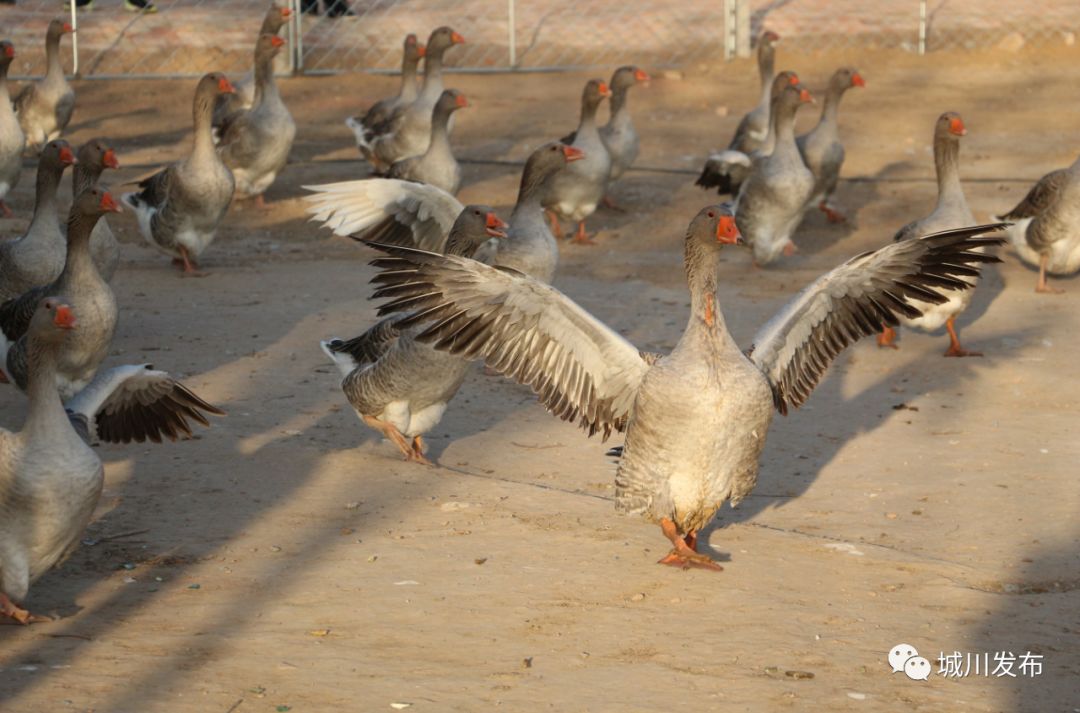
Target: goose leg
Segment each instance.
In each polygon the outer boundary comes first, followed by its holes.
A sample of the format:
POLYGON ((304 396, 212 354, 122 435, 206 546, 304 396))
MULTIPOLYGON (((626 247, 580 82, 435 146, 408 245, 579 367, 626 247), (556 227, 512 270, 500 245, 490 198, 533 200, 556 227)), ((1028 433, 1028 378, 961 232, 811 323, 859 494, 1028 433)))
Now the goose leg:
POLYGON ((946 326, 950 339, 950 346, 944 354, 947 357, 980 357, 984 355, 980 352, 970 351, 962 348, 954 324, 955 317, 951 317, 946 321, 946 326))
POLYGON ((797 246, 793 243, 789 241, 784 247, 782 251, 784 256, 789 257, 795 254, 798 250, 797 246))
POLYGON ((840 211, 833 206, 830 205, 827 200, 822 200, 818 206, 821 211, 825 213, 828 222, 833 223, 841 223, 846 222, 846 216, 840 211))
POLYGON ((657 563, 688 569, 692 567, 715 571, 723 571, 723 567, 706 555, 697 552, 697 537, 696 532, 689 533, 684 537, 679 535, 678 530, 674 522, 666 517, 659 523, 664 534, 672 543, 674 547, 670 553, 657 563))
POLYGON ((588 235, 585 230, 585 221, 583 220, 578 223, 578 227, 571 242, 577 244, 590 245, 594 245, 595 241, 590 237, 588 235))
POLYGON ((198 271, 196 262, 190 258, 187 248, 180 246, 179 250, 182 257, 173 259, 172 264, 182 268, 183 277, 202 277, 206 274, 198 271))
POLYGON ((0 369, 0 384, 9 384, 10 381, 3 369, 0 369))
POLYGON ((1037 293, 1056 294, 1064 293, 1064 289, 1054 288, 1050 287, 1047 282, 1046 273, 1049 256, 1045 254, 1040 256, 1040 266, 1038 282, 1035 290, 1037 293))
POLYGON ((6 616, 24 625, 52 621, 49 617, 38 616, 32 614, 28 611, 19 607, 0 591, 0 615, 6 616))
POLYGON ((893 327, 885 327, 877 339, 877 343, 880 348, 885 348, 898 349, 898 346, 894 343, 898 332, 893 327))
POLYGON ((557 240, 561 240, 564 236, 562 229, 557 216, 554 212, 549 210, 550 211, 546 211, 551 227, 551 231, 553 235, 557 240))
POLYGON ((13 212, 9 206, 2 200, 0 200, 0 212, 2 212, 4 218, 10 218, 14 216, 13 212))
POLYGON ((618 204, 609 194, 605 194, 602 199, 601 204, 608 209, 619 212, 626 212, 626 209, 618 204))
POLYGON ((264 195, 260 193, 255 199, 254 202, 255 208, 259 210, 266 210, 268 207, 267 203, 265 202, 264 195))
POLYGON ((424 444, 421 436, 417 435, 412 439, 411 454, 406 458, 408 460, 420 463, 426 465, 434 466, 434 463, 425 457, 424 452, 424 444))
POLYGON ((371 428, 380 432, 396 446, 407 461, 415 460, 413 449, 403 435, 393 424, 368 415, 362 415, 363 422, 371 428))

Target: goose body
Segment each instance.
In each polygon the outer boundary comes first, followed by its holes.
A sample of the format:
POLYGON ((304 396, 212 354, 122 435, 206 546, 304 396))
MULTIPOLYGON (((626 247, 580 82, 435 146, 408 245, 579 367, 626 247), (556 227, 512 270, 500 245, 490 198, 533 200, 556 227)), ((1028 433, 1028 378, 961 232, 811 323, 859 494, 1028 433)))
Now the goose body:
POLYGON ((831 222, 841 222, 845 217, 828 202, 836 188, 845 156, 845 149, 840 139, 837 115, 840 102, 844 94, 849 88, 866 86, 862 76, 853 68, 840 68, 830 79, 819 121, 812 131, 799 137, 796 142, 804 162, 814 177, 814 187, 806 207, 817 207, 824 212, 831 222))
MULTIPOLYGON (((234 92, 221 94, 215 99, 212 123, 218 139, 225 119, 231 115, 251 108, 256 100, 256 69, 255 65, 243 76, 232 82, 234 92)), ((282 7, 272 2, 265 15, 256 38, 265 34, 277 35, 290 17, 292 11, 287 7, 282 7)))
POLYGON ((15 56, 14 46, 6 40, 0 42, 0 213, 9 218, 12 214, 4 200, 17 183, 21 172, 22 162, 22 155, 26 145, 26 140, 10 99, 7 82, 9 68, 15 56))
POLYGON ((404 41, 400 88, 397 95, 380 100, 371 106, 363 116, 353 116, 346 119, 345 124, 353 131, 358 149, 367 160, 373 162, 377 160, 372 149, 372 142, 375 137, 375 129, 401 108, 413 103, 417 97, 417 67, 426 50, 424 45, 418 43, 416 35, 408 34, 404 41))
POLYGON ((251 108, 226 118, 220 131, 221 137, 218 148, 222 160, 234 177, 237 198, 258 198, 261 204, 263 194, 286 164, 296 132, 295 122, 280 96, 273 73, 273 58, 284 44, 283 40, 275 35, 265 34, 260 36, 256 49, 256 99, 251 108))
POLYGON ((35 152, 39 152, 46 143, 57 138, 69 123, 73 113, 75 102, 74 91, 66 79, 60 59, 59 46, 63 35, 74 31, 70 24, 55 18, 49 24, 46 35, 46 47, 47 67, 45 76, 38 82, 26 85, 15 98, 14 107, 27 143, 35 152))
POLYGON ((629 90, 637 84, 650 81, 649 75, 639 68, 632 66, 619 67, 613 74, 610 83, 611 94, 610 105, 611 114, 608 123, 599 128, 599 134, 610 157, 611 165, 608 181, 614 181, 621 177, 634 163, 640 151, 640 139, 633 122, 628 105, 629 90))
POLYGON ((186 272, 194 272, 195 258, 199 257, 212 240, 231 203, 235 186, 234 176, 216 153, 211 134, 211 119, 214 99, 218 94, 232 92, 232 86, 222 74, 211 73, 201 79, 196 89, 194 103, 194 143, 192 152, 184 159, 165 168, 139 183, 140 192, 126 194, 121 198, 135 213, 141 234, 153 246, 181 263, 186 272))
POLYGON ((468 105, 465 96, 456 90, 445 90, 434 108, 431 126, 431 138, 427 148, 423 154, 398 161, 392 165, 387 173, 387 177, 424 183, 437 187, 450 194, 455 194, 460 186, 461 178, 461 168, 454 155, 449 138, 449 124, 454 112, 468 105))
POLYGON ((1008 229, 1011 246, 1024 263, 1040 268, 1036 292, 1054 293, 1062 291, 1048 286, 1046 275, 1070 275, 1080 271, 1080 157, 1070 167, 1052 172, 1042 177, 1019 204, 1000 218, 1014 222, 1008 229))
POLYGON ((977 236, 996 225, 949 231, 907 242, 896 243, 856 256, 811 283, 758 332, 749 351, 741 350, 728 333, 716 298, 721 248, 741 241, 733 217, 725 205, 704 208, 689 225, 685 250, 692 309, 686 329, 670 355, 645 354, 558 291, 522 274, 498 270, 469 259, 402 247, 376 245, 390 256, 378 262, 376 298, 392 298, 379 310, 380 315, 402 315, 398 328, 426 325, 415 339, 464 358, 482 359, 490 367, 533 388, 552 413, 593 433, 627 432, 615 481, 617 511, 639 514, 659 524, 675 548, 662 563, 720 569, 697 550, 696 535, 726 499, 736 503, 752 489, 773 409, 783 413, 804 403, 837 353, 857 339, 896 321, 898 315, 917 316, 918 310, 907 302, 913 296, 938 302, 940 287, 965 288, 960 276, 976 275, 980 264, 997 260, 976 249, 1002 240, 977 236))
MULTIPOLYGON (((73 171, 72 182, 72 196, 76 197, 96 185, 105 169, 118 169, 120 165, 113 149, 103 139, 93 139, 82 145, 77 154, 77 162, 73 171)), ((120 254, 120 247, 105 216, 95 224, 90 241, 90 251, 98 271, 105 282, 110 282, 118 266, 120 254)))

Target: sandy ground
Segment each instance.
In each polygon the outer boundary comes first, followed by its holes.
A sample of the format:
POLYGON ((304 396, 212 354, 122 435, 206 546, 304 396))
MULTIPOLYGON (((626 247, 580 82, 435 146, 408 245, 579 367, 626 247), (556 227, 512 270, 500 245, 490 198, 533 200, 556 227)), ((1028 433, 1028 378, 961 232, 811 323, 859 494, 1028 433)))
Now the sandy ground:
MULTIPOLYGON (((112 219, 126 250, 114 286, 123 309, 111 363, 153 361, 229 411, 194 441, 164 446, 102 447, 107 487, 88 537, 100 540, 36 583, 30 605, 59 619, 47 625, 0 627, 0 709, 6 712, 91 711, 114 713, 392 710, 394 702, 418 711, 786 711, 1074 711, 1080 707, 1080 490, 1076 483, 1080 280, 1061 280, 1062 297, 1034 295, 1034 273, 1010 255, 987 275, 961 325, 967 347, 987 352, 983 359, 945 360, 945 336, 904 333, 899 351, 879 351, 869 339, 845 353, 804 409, 774 423, 756 491, 739 509, 723 509, 706 539, 727 570, 718 574, 655 566, 667 547, 657 528, 615 515, 606 446, 547 415, 524 388, 474 371, 429 441, 438 469, 406 464, 350 413, 316 341, 330 335, 351 336, 371 323, 369 251, 304 222, 300 185, 364 175, 341 119, 389 91, 390 77, 285 80, 283 89, 301 124, 292 164, 269 193, 270 211, 235 208, 204 261, 210 277, 184 280, 138 238, 130 215, 112 219), (913 645, 936 666, 939 652, 1042 654, 1041 676, 908 679, 890 672, 885 655, 898 642, 913 645)), ((901 224, 931 209, 935 191, 929 142, 933 120, 946 108, 962 112, 970 131, 961 151, 968 198, 979 217, 1011 207, 1037 176, 1071 161, 1080 143, 1080 124, 1071 90, 1080 76, 1076 55, 910 55, 896 53, 800 59, 797 68, 814 88, 840 63, 857 63, 869 85, 848 95, 841 116, 850 157, 837 199, 852 215, 840 229, 812 215, 797 238, 803 251, 776 269, 752 271, 747 254, 731 250, 721 277, 722 304, 732 332, 742 344, 797 289, 847 256, 886 242, 901 224)), ((709 198, 690 183, 704 151, 723 143, 757 92, 748 62, 660 77, 632 98, 644 145, 639 165, 676 171, 632 171, 614 191, 630 212, 597 214, 598 247, 566 247, 555 284, 645 349, 670 348, 688 314, 680 245, 686 223, 709 198)), ((456 143, 468 159, 518 161, 536 144, 574 126, 583 74, 452 77, 474 105, 459 115, 456 143)), ((186 150, 193 82, 82 83, 71 139, 114 138, 128 180, 186 150)), ((506 208, 513 202, 519 168, 470 162, 461 198, 506 208)), ((19 233, 31 209, 32 171, 14 194, 17 218, 0 224, 5 236, 19 233)), ((18 427, 26 402, 10 388, 0 392, 3 426, 18 427)))

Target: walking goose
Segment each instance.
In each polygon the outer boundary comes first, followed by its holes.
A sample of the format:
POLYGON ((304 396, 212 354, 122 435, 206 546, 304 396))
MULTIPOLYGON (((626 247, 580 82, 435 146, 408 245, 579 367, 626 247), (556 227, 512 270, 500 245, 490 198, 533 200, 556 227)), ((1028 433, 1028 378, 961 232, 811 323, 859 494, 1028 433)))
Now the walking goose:
MULTIPOLYGON (((973 224, 975 221, 966 201, 960 180, 959 161, 960 138, 968 134, 962 118, 954 112, 946 112, 940 116, 935 124, 933 149, 938 188, 938 198, 934 210, 928 215, 905 225, 894 235, 894 241, 902 241, 939 231, 973 224)), ((971 300, 976 280, 974 275, 965 281, 970 285, 960 290, 942 290, 948 301, 932 304, 915 302, 922 316, 900 319, 904 326, 931 332, 945 326, 950 338, 950 345, 944 357, 968 357, 983 356, 980 352, 966 350, 962 348, 954 323, 957 316, 966 309, 971 300)), ((895 349, 896 330, 890 326, 883 331, 878 340, 879 346, 895 349)))
MULTIPOLYGON (((82 145, 77 154, 77 162, 73 170, 72 187, 72 196, 76 197, 96 185, 105 169, 118 169, 120 165, 114 150, 102 139, 94 139, 82 145)), ((110 282, 119 262, 120 247, 104 215, 95 225, 90 242, 90 250, 98 270, 104 280, 110 282)))
POLYGON ((815 185, 807 206, 816 206, 825 213, 829 222, 837 223, 846 220, 845 215, 829 203, 829 199, 835 190, 845 155, 845 150, 839 138, 837 115, 840 102, 845 92, 852 87, 865 87, 865 81, 856 69, 850 68, 840 68, 830 78, 819 122, 811 131, 797 139, 797 144, 805 164, 814 176, 815 185))
POLYGON ((42 151, 38 161, 34 212, 30 223, 24 235, 11 240, 0 241, 0 304, 16 297, 25 291, 54 280, 63 268, 65 252, 65 240, 58 216, 56 194, 65 168, 78 162, 67 141, 57 139, 47 144, 42 151))
POLYGON ((121 367, 106 373, 64 409, 55 386, 59 358, 68 340, 78 335, 79 319, 63 298, 49 297, 41 300, 32 317, 27 335, 29 409, 22 429, 18 433, 0 429, 0 614, 23 624, 49 620, 23 608, 31 584, 73 552, 98 502, 103 486, 103 463, 83 438, 91 434, 104 441, 118 442, 172 439, 191 436, 188 419, 210 425, 201 411, 224 415, 165 373, 140 367, 121 367))
POLYGON ((167 167, 139 183, 140 192, 124 194, 121 199, 135 211, 141 233, 150 244, 174 258, 173 262, 183 268, 185 274, 197 274, 195 260, 211 242, 231 203, 235 185, 233 175, 216 153, 211 134, 211 123, 214 99, 220 94, 232 92, 233 88, 225 76, 215 72, 203 76, 196 87, 193 106, 194 134, 192 151, 186 158, 167 167))
POLYGON ((774 100, 770 113, 772 122, 771 134, 776 142, 769 154, 755 161, 735 200, 735 210, 743 235, 752 249, 756 266, 764 266, 776 260, 781 254, 790 256, 796 249, 791 237, 801 221, 804 210, 814 186, 814 177, 804 163, 795 142, 794 129, 795 113, 802 104, 812 101, 809 92, 799 84, 794 85, 786 84, 774 100))
MULTIPOLYGON (((771 121, 764 139, 757 148, 747 153, 730 148, 708 155, 701 174, 694 183, 704 189, 716 188, 719 195, 737 196, 755 161, 771 154, 775 139, 771 121)), ((790 70, 781 72, 774 77, 771 89, 771 96, 774 101, 787 85, 798 85, 800 81, 796 73, 790 70)))
MULTIPOLYGON (((308 212, 338 235, 356 235, 374 240, 441 252, 451 226, 464 207, 456 198, 437 188, 423 184, 389 179, 368 179, 305 187, 316 194, 305 198, 310 204, 308 212)), ((510 218, 506 239, 498 241, 494 255, 484 259, 495 265, 514 269, 548 283, 553 279, 558 260, 558 246, 544 218, 541 204, 550 186, 552 177, 569 162, 580 160, 580 150, 553 141, 536 149, 529 157, 523 170, 517 201, 510 218)))
MULTIPOLYGON (((438 424, 449 403, 460 387, 468 371, 470 361, 414 341, 419 328, 403 329, 398 327, 401 317, 396 315, 379 321, 361 336, 345 341, 335 337, 319 343, 323 350, 341 371, 343 392, 361 420, 393 442, 407 460, 432 465, 425 456, 422 436, 438 424)), ((478 247, 492 238, 505 238, 505 225, 488 206, 471 205, 465 207, 454 223, 446 242, 446 254, 471 258, 478 247)))
POLYGON ((221 128, 218 148, 222 161, 232 172, 235 182, 236 196, 240 199, 255 198, 256 207, 265 208, 263 195, 286 164, 296 132, 295 122, 280 96, 273 71, 273 60, 284 43, 283 39, 275 35, 262 34, 256 46, 255 61, 256 98, 251 108, 225 118, 221 128))
POLYGON ((57 388, 64 399, 70 398, 90 382, 108 353, 117 321, 117 307, 113 292, 97 270, 90 251, 91 235, 95 225, 106 212, 120 212, 120 207, 104 187, 94 186, 81 193, 73 203, 68 220, 66 260, 62 272, 52 283, 32 289, 20 296, 0 305, 0 362, 8 375, 21 390, 27 390, 29 363, 25 336, 38 303, 46 296, 61 294, 80 315, 81 329, 67 340, 57 359, 57 388))
POLYGON ((392 165, 387 173, 387 177, 425 183, 439 188, 450 194, 455 194, 460 186, 461 178, 461 168, 454 155, 450 144, 449 124, 453 115, 457 110, 469 106, 466 97, 456 90, 448 89, 443 92, 433 111, 430 142, 426 150, 423 154, 398 161, 392 165))
POLYGON ((464 358, 481 359, 491 368, 532 387, 553 415, 578 423, 590 433, 627 432, 616 477, 616 509, 658 522, 675 549, 660 563, 721 569, 697 549, 696 536, 726 499, 736 505, 755 486, 758 462, 774 409, 782 413, 805 402, 832 360, 846 346, 895 322, 898 315, 917 316, 909 298, 942 301, 941 288, 966 289, 964 278, 978 274, 979 264, 997 260, 974 249, 1003 240, 979 235, 1001 226, 977 226, 892 244, 854 257, 816 280, 797 295, 757 333, 749 350, 740 349, 727 331, 716 293, 722 248, 741 241, 734 217, 724 205, 703 208, 689 225, 685 243, 685 264, 692 309, 686 330, 670 355, 644 353, 557 290, 523 274, 492 268, 472 260, 403 247, 374 245, 391 256, 380 260, 375 298, 394 298, 380 308, 379 315, 407 313, 396 325, 401 329, 426 325, 415 339, 464 358))
POLYGON ((372 150, 372 142, 375 137, 374 128, 391 116, 400 107, 407 106, 417 99, 417 84, 416 77, 418 64, 425 54, 425 46, 418 43, 416 34, 410 34, 405 37, 401 74, 401 85, 397 95, 385 98, 372 105, 362 117, 354 116, 346 118, 345 123, 354 133, 357 146, 364 158, 373 164, 376 160, 372 150))
MULTIPOLYGON (((256 95, 256 61, 251 70, 242 77, 232 82, 235 92, 219 95, 215 101, 213 117, 213 126, 220 138, 220 130, 226 117, 243 110, 250 109, 254 103, 256 95)), ((265 15, 256 37, 256 47, 258 42, 258 38, 265 34, 277 35, 292 13, 288 7, 281 7, 272 2, 265 15)))
POLYGON ((66 79, 60 58, 59 47, 62 35, 75 32, 70 24, 59 19, 54 19, 49 23, 46 35, 46 74, 40 81, 25 85, 14 100, 14 107, 27 143, 37 153, 48 142, 58 137, 67 126, 73 113, 75 101, 74 91, 66 79))
POLYGON ((1051 172, 1040 179, 1019 204, 1003 216, 1001 220, 1015 221, 1007 230, 1012 245, 1023 262, 1030 265, 1038 265, 1039 275, 1035 291, 1039 293, 1063 293, 1063 289, 1050 287, 1047 282, 1047 273, 1055 275, 1071 275, 1080 270, 1080 157, 1070 167, 1051 172))
POLYGON ((775 32, 766 31, 758 38, 757 58, 760 86, 760 97, 757 105, 741 119, 726 150, 713 152, 707 159, 702 173, 695 184, 707 189, 716 187, 720 195, 736 195, 740 184, 749 168, 749 155, 761 148, 770 129, 770 109, 774 86, 775 46, 781 38, 775 32))
POLYGON ((606 83, 598 79, 592 79, 587 82, 582 94, 580 120, 577 130, 561 141, 584 153, 582 159, 568 165, 554 176, 544 204, 551 215, 552 230, 558 238, 562 233, 558 220, 564 219, 578 223, 573 242, 581 244, 590 244, 594 241, 585 232, 585 219, 594 212, 606 192, 612 165, 612 159, 600 135, 596 122, 596 113, 602 100, 612 95, 606 83))
POLYGON ((430 126, 433 109, 443 91, 442 70, 444 53, 451 47, 465 42, 464 38, 449 27, 444 26, 433 31, 429 37, 424 54, 424 76, 417 99, 410 104, 400 106, 383 121, 371 127, 374 136, 370 143, 376 159, 376 168, 388 167, 398 160, 421 154, 426 150, 430 137, 430 126))
POLYGON ((7 81, 10 66, 15 57, 15 49, 10 41, 0 41, 0 213, 6 218, 12 217, 12 211, 4 200, 17 183, 21 172, 22 162, 22 155, 26 145, 26 139, 13 108, 8 90, 7 81))

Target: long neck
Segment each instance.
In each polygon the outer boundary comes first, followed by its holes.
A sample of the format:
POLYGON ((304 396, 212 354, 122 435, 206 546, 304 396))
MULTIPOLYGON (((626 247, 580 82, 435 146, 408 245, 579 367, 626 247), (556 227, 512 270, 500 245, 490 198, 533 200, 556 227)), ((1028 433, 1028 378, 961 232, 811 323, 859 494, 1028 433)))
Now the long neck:
POLYGON ((939 205, 947 202, 964 201, 959 172, 959 141, 947 136, 936 141, 934 154, 939 196, 938 201, 939 205))
POLYGON ((819 126, 823 125, 835 127, 837 123, 838 109, 846 88, 834 86, 830 85, 825 97, 821 116, 819 122, 819 126))
POLYGON ((442 82, 443 54, 445 50, 437 48, 432 49, 429 45, 424 61, 425 61, 422 91, 427 91, 429 87, 437 86, 441 87, 442 82))
POLYGON ((402 73, 401 94, 406 94, 411 87, 415 92, 415 87, 418 61, 414 58, 407 55, 403 58, 402 69, 402 73))
POLYGON ((67 423, 67 419, 56 384, 57 364, 57 355, 55 346, 41 343, 31 335, 27 344, 29 368, 27 390, 30 402, 27 417, 22 432, 31 438, 36 434, 45 435, 59 424, 67 423))
POLYGON ((758 61, 759 77, 763 98, 767 101, 770 93, 772 84, 775 74, 775 52, 771 45, 763 44, 758 53, 758 61))
POLYGON ((598 108, 598 103, 590 101, 583 101, 581 109, 578 131, 590 129, 594 129, 596 125, 595 121, 598 108))
POLYGON ((7 112, 12 112, 10 97, 7 85, 7 81, 10 65, 10 60, 5 59, 0 62, 0 103, 0 110, 7 112))
POLYGON ((59 221, 57 217, 56 196, 62 170, 59 166, 50 164, 43 165, 39 164, 36 180, 36 195, 34 211, 31 221, 31 230, 40 223, 48 223, 55 226, 56 231, 59 231, 59 221))
POLYGON ((771 129, 773 141, 773 153, 789 149, 796 149, 794 131, 795 108, 777 101, 773 103, 771 115, 771 129))
POLYGON ((462 231, 460 232, 452 230, 446 241, 444 252, 446 255, 472 258, 479 246, 485 242, 485 240, 478 241, 471 239, 462 231))
POLYGON ((628 98, 630 85, 615 88, 610 99, 611 105, 611 116, 609 123, 613 125, 629 121, 628 98))
POLYGON ((90 160, 81 160, 73 167, 73 198, 77 198, 80 193, 96 184, 103 172, 104 168, 99 162, 90 160))
POLYGON ((205 158, 216 154, 212 136, 213 95, 208 92, 201 92, 196 94, 193 110, 194 138, 193 157, 205 158))
POLYGON ((90 236, 100 216, 89 217, 73 211, 68 221, 67 234, 67 252, 65 264, 61 275, 58 279, 58 284, 66 287, 71 281, 88 274, 88 270, 97 272, 89 248, 90 236))
POLYGON ((273 67, 274 55, 269 54, 265 56, 257 56, 255 66, 255 94, 253 100, 253 106, 257 105, 268 99, 279 96, 273 67))
POLYGON ((452 111, 437 105, 433 113, 430 141, 427 153, 431 153, 433 149, 438 150, 444 150, 449 148, 449 122, 452 111))
POLYGON ((721 332, 726 333, 723 317, 716 303, 717 275, 719 263, 720 251, 701 244, 695 237, 687 236, 685 243, 684 257, 688 284, 691 296, 691 314, 687 330, 704 328, 712 330, 718 328, 721 332))
POLYGON ((541 204, 544 194, 545 181, 537 177, 527 164, 521 180, 516 204, 512 212, 512 218, 520 214, 541 211, 541 204))
POLYGON ((46 76, 57 76, 61 77, 65 74, 61 64, 59 48, 61 36, 60 34, 52 35, 51 33, 47 38, 46 46, 47 64, 46 76))

